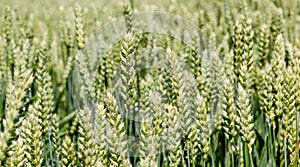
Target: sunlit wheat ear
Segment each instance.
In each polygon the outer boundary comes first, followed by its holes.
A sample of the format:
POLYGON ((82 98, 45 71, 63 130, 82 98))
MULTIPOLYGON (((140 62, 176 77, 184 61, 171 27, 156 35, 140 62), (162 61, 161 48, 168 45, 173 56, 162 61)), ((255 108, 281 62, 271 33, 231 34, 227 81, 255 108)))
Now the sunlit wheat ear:
POLYGON ((15 128, 15 120, 18 119, 19 113, 19 111, 23 104, 23 101, 22 101, 25 97, 27 93, 27 91, 29 87, 33 81, 33 77, 30 70, 25 72, 20 75, 25 79, 16 84, 12 83, 12 81, 9 82, 7 86, 7 92, 6 99, 7 101, 5 109, 5 118, 1 121, 3 121, 3 126, 4 130, 0 132, 0 143, 2 143, 0 146, 0 162, 2 162, 6 159, 5 154, 10 146, 8 144, 9 140, 11 140, 13 136, 15 128))
MULTIPOLYGON (((284 25, 283 10, 274 6, 272 6, 272 11, 271 9, 272 17, 270 32, 271 34, 270 38, 271 40, 270 47, 271 51, 276 50, 276 46, 275 45, 278 35, 282 34, 283 36, 284 31, 283 27, 284 25)), ((272 57, 275 57, 273 53, 272 57)))
POLYGON ((52 156, 51 154, 52 159, 51 160, 53 165, 56 165, 58 161, 60 151, 59 148, 60 139, 58 135, 59 135, 59 119, 57 115, 58 114, 53 114, 51 120, 51 143, 52 149, 51 147, 52 156))
POLYGON ((287 147, 288 155, 290 155, 290 159, 292 159, 293 155, 292 154, 295 149, 296 144, 297 140, 296 131, 296 119, 295 94, 295 82, 294 78, 295 78, 294 72, 290 66, 286 69, 286 75, 284 82, 284 88, 283 92, 284 96, 283 105, 284 105, 283 110, 284 111, 282 117, 283 130, 284 132, 282 137, 286 139, 287 139, 287 147))
POLYGON ((166 101, 171 104, 175 106, 177 105, 178 99, 178 82, 174 76, 171 70, 169 69, 161 69, 163 70, 161 75, 163 80, 161 83, 162 84, 163 92, 166 98, 166 101))
POLYGON ((24 132, 24 142, 26 146, 26 152, 28 153, 26 156, 27 159, 26 166, 42 166, 43 160, 44 160, 43 153, 43 145, 44 145, 43 141, 42 132, 42 128, 41 123, 40 125, 41 120, 39 117, 39 111, 37 111, 36 106, 29 106, 29 109, 28 107, 29 112, 24 121, 22 125, 23 126, 22 131, 23 134, 24 132))
POLYGON ((74 144, 71 139, 69 135, 67 135, 63 137, 62 142, 60 146, 60 152, 61 150, 60 159, 60 166, 65 167, 75 167, 76 165, 75 147, 74 144))
POLYGON ((128 148, 126 132, 125 128, 126 128, 124 123, 118 110, 117 104, 115 99, 112 95, 111 93, 107 92, 105 99, 105 104, 107 108, 107 115, 109 124, 111 127, 107 132, 107 139, 109 150, 110 158, 109 156, 110 165, 114 166, 115 165, 121 164, 122 166, 126 165, 125 166, 129 164, 129 160, 127 156, 128 154, 128 148))
POLYGON ((5 9, 5 14, 4 18, 5 22, 3 23, 5 23, 4 30, 4 41, 6 46, 8 46, 10 43, 12 39, 12 16, 10 7, 7 6, 5 9))
POLYGON ((222 104, 221 98, 223 81, 221 79, 225 72, 225 70, 221 60, 214 50, 210 55, 212 60, 212 82, 215 83, 212 87, 212 94, 213 106, 216 106, 214 110, 213 108, 214 116, 213 114, 214 127, 217 131, 221 130, 223 121, 221 107, 222 109, 221 102, 222 104))
POLYGON ((242 57, 243 61, 245 61, 247 65, 247 73, 249 73, 248 84, 249 84, 248 87, 253 89, 256 83, 256 75, 255 71, 256 65, 256 61, 255 63, 256 58, 254 54, 253 55, 254 39, 254 32, 252 24, 253 24, 252 19, 247 19, 244 24, 245 24, 245 26, 243 30, 244 38, 243 53, 242 57))
POLYGON ((199 97, 198 102, 199 100, 197 111, 198 109, 198 113, 197 115, 199 118, 199 126, 198 128, 200 135, 198 139, 200 144, 200 150, 203 157, 202 157, 205 162, 208 158, 208 154, 210 147, 210 143, 211 137, 210 139, 211 131, 210 120, 210 116, 208 113, 207 108, 205 105, 205 99, 201 97, 199 97))
POLYGON ((267 121, 267 123, 275 129, 276 128, 275 115, 276 117, 275 111, 273 107, 273 100, 272 100, 274 96, 273 92, 272 81, 272 69, 270 64, 268 63, 266 64, 265 65, 265 69, 260 71, 259 76, 261 80, 260 82, 260 86, 258 91, 260 107, 261 111, 265 113, 267 121))
POLYGON ((78 49, 83 49, 85 45, 85 34, 84 29, 83 16, 82 9, 77 3, 74 10, 76 19, 75 18, 76 33, 76 37, 77 45, 78 49))
MULTIPOLYGON (((134 37, 133 34, 129 33, 128 33, 122 42, 120 54, 121 59, 120 63, 119 72, 119 77, 118 75, 119 80, 117 84, 118 84, 119 89, 119 93, 122 99, 125 104, 130 101, 128 86, 130 86, 129 83, 131 79, 131 85, 133 81, 134 83, 135 73, 134 64, 135 64, 133 56, 135 51, 134 41, 134 37)), ((131 91, 131 93, 135 93, 133 92, 131 91)))
POLYGON ((233 37, 233 59, 234 67, 235 81, 236 83, 238 80, 240 71, 239 71, 241 67, 243 53, 244 41, 243 28, 241 23, 237 21, 234 27, 234 33, 232 39, 233 37))
POLYGON ((256 134, 254 128, 254 123, 253 116, 251 112, 251 107, 250 94, 240 83, 238 86, 237 111, 238 111, 238 117, 237 121, 240 131, 241 136, 243 140, 247 145, 250 152, 251 154, 253 149, 254 148, 252 148, 255 142, 256 138, 256 134))
MULTIPOLYGON (((292 68, 293 69, 295 78, 294 77, 295 83, 295 89, 296 93, 295 97, 300 97, 300 53, 299 48, 298 50, 295 46, 294 51, 294 52, 292 56, 292 61, 290 61, 290 65, 292 68)), ((296 98, 295 101, 296 110, 299 111, 300 107, 300 99, 298 98, 296 98)))
POLYGON ((97 103, 96 116, 96 140, 98 147, 98 157, 101 161, 103 165, 108 165, 108 151, 106 146, 107 146, 106 136, 108 124, 107 119, 107 110, 104 105, 105 104, 100 103, 98 105, 97 103))
POLYGON ((131 5, 129 4, 125 4, 123 14, 125 18, 125 23, 127 32, 132 32, 133 30, 133 10, 131 5))
POLYGON ((49 131, 50 125, 51 113, 52 115, 54 105, 53 98, 54 100, 52 89, 52 85, 51 78, 50 74, 46 70, 46 45, 47 44, 43 43, 40 50, 39 49, 38 58, 38 68, 36 74, 36 82, 38 87, 37 94, 37 105, 35 106, 38 112, 39 112, 39 116, 42 118, 40 124, 41 122, 43 132, 43 136, 46 138, 45 134, 49 131))
POLYGON ((78 161, 81 166, 94 166, 97 158, 96 154, 97 148, 96 150, 95 131, 93 125, 93 119, 91 115, 91 111, 86 107, 84 109, 80 110, 79 114, 78 112, 79 119, 78 134, 79 132, 78 141, 78 152, 77 150, 78 161))
POLYGON ((169 136, 168 141, 168 150, 170 151, 168 156, 169 164, 169 165, 173 167, 177 167, 181 162, 181 156, 182 152, 181 143, 181 121, 179 117, 180 116, 178 111, 177 108, 169 105, 166 107, 168 114, 169 136))
POLYGON ((271 61, 272 71, 272 78, 273 92, 275 92, 274 97, 274 104, 275 102, 274 108, 276 116, 281 116, 282 112, 283 102, 282 104, 283 96, 283 84, 282 86, 284 79, 285 59, 285 49, 283 39, 281 35, 278 35, 277 40, 276 38, 273 55, 273 60, 271 61))
MULTIPOLYGON (((154 130, 152 122, 153 112, 150 104, 148 92, 149 88, 147 83, 144 81, 141 82, 141 96, 142 104, 141 108, 142 112, 142 116, 141 121, 142 121, 140 131, 139 153, 140 161, 140 166, 147 167, 151 167, 149 166, 153 165, 157 166, 156 155, 158 153, 156 148, 155 146, 154 133, 155 135, 154 130)), ((148 80, 151 78, 147 79, 148 80)))
MULTIPOLYGON (((9 159, 10 162, 9 163, 10 165, 9 166, 15 167, 24 166, 26 161, 26 147, 24 143, 23 135, 19 135, 16 140, 12 142, 13 148, 15 149, 11 150, 11 155, 9 159)), ((21 128, 17 128, 19 129, 17 131, 21 132, 21 128)))
POLYGON ((221 101, 223 117, 223 126, 222 126, 225 132, 225 136, 231 145, 229 148, 231 152, 235 152, 236 151, 235 146, 235 137, 237 134, 236 123, 236 119, 237 115, 236 108, 234 101, 234 87, 233 83, 234 83, 232 75, 222 76, 222 80, 224 84, 224 87, 221 93, 222 93, 222 97, 221 101))
POLYGON ((260 68, 260 69, 264 68, 265 64, 270 60, 268 60, 269 58, 268 53, 269 55, 269 42, 270 30, 269 30, 267 25, 265 24, 263 24, 260 29, 258 43, 258 65, 260 68))

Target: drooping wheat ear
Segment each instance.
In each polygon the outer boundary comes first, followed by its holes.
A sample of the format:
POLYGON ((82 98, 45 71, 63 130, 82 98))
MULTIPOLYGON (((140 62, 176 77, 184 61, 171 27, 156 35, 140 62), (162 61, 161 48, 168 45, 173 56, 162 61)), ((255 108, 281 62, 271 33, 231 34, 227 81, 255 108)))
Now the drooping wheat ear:
POLYGON ((33 77, 30 70, 28 70, 23 73, 21 73, 22 78, 25 78, 16 83, 11 83, 14 81, 9 80, 7 87, 6 101, 5 114, 5 118, 2 120, 3 124, 3 131, 0 131, 0 162, 4 161, 6 157, 5 155, 10 146, 8 144, 9 141, 13 136, 15 125, 15 121, 18 119, 19 115, 19 111, 21 108, 23 104, 23 100, 25 97, 27 93, 27 91, 29 87, 33 81, 33 77))
POLYGON ((272 68, 270 64, 268 63, 264 65, 265 67, 264 69, 259 71, 260 82, 259 86, 260 85, 258 92, 259 98, 260 110, 265 114, 268 124, 273 127, 274 130, 276 127, 275 112, 273 106, 273 96, 274 98, 272 83, 273 85, 272 78, 272 68))
POLYGON ((237 134, 236 123, 236 119, 237 115, 236 108, 234 101, 234 84, 233 76, 229 74, 226 76, 225 74, 222 78, 223 84, 224 85, 221 94, 222 92, 222 98, 221 102, 222 106, 223 116, 224 121, 223 122, 223 126, 222 126, 225 132, 225 136, 231 145, 229 148, 230 152, 236 152, 235 137, 237 134))
POLYGON ((69 135, 66 135, 62 140, 62 142, 60 146, 60 152, 61 150, 60 159, 60 165, 63 167, 73 167, 77 166, 76 163, 75 149, 74 144, 71 139, 69 135))
POLYGON ((270 32, 267 25, 265 24, 263 24, 260 29, 258 43, 258 61, 259 59, 258 66, 261 68, 259 69, 263 69, 265 65, 269 60, 269 42, 270 32))
POLYGON ((132 32, 133 30, 133 13, 132 6, 130 4, 126 4, 125 3, 124 8, 123 14, 125 18, 125 23, 127 32, 132 32))
POLYGON ((243 28, 241 23, 237 21, 234 27, 233 42, 233 58, 234 68, 235 80, 236 84, 239 80, 240 76, 240 70, 242 62, 244 42, 243 32, 243 28))
POLYGON ((76 37, 77 45, 78 49, 83 49, 85 45, 85 38, 84 25, 83 18, 82 9, 77 3, 74 10, 76 19, 75 18, 76 33, 76 37))
POLYGON ((28 114, 23 122, 22 127, 22 134, 24 134, 24 144, 26 148, 26 158, 27 158, 26 162, 26 166, 42 166, 43 160, 44 160, 43 155, 43 146, 44 144, 42 134, 42 128, 41 123, 40 125, 41 120, 39 117, 39 110, 38 112, 36 108, 37 103, 35 103, 34 106, 30 105, 28 109, 28 114))
POLYGON ((52 155, 50 156, 51 160, 51 164, 52 166, 57 165, 59 157, 60 152, 59 147, 60 139, 58 135, 59 135, 59 119, 57 115, 58 114, 52 114, 51 125, 51 145, 52 147, 50 148, 52 155))
POLYGON ((238 84, 238 89, 237 108, 238 114, 237 121, 243 141, 246 143, 249 149, 249 152, 252 153, 252 147, 255 142, 256 138, 256 136, 254 128, 254 123, 253 116, 251 112, 251 103, 250 94, 249 90, 245 89, 241 84, 238 84))
POLYGON ((48 135, 46 135, 49 130, 50 126, 50 121, 52 113, 54 106, 52 88, 51 76, 50 75, 46 70, 46 44, 42 43, 41 49, 39 50, 38 57, 38 67, 36 73, 36 82, 38 87, 37 94, 37 105, 35 106, 37 111, 39 112, 39 116, 41 117, 41 121, 40 123, 42 127, 43 135, 44 139, 46 139, 48 135))
POLYGON ((110 156, 109 158, 110 164, 108 165, 114 166, 119 166, 117 165, 126 166, 129 164, 129 160, 127 157, 128 152, 127 139, 126 134, 125 125, 118 110, 117 104, 115 99, 112 95, 112 94, 108 92, 105 98, 105 104, 107 108, 107 113, 109 125, 110 127, 106 134, 108 144, 107 144, 110 156))
POLYGON ((273 55, 273 60, 271 61, 272 69, 272 78, 273 92, 275 92, 274 96, 275 110, 274 108, 276 116, 281 116, 282 112, 283 102, 282 103, 283 97, 283 86, 284 76, 285 62, 285 49, 283 39, 281 35, 278 35, 275 43, 273 55))
POLYGON ((108 122, 107 119, 107 110, 102 103, 98 103, 100 104, 97 104, 96 115, 96 133, 98 149, 98 157, 102 163, 104 165, 108 165, 108 158, 107 143, 106 139, 108 122))
POLYGON ((252 25, 253 24, 251 19, 247 19, 244 24, 245 24, 243 31, 244 36, 243 49, 244 50, 242 56, 243 61, 245 61, 247 65, 247 73, 249 74, 249 78, 247 78, 248 82, 247 84, 249 84, 248 86, 250 89, 255 87, 256 79, 257 78, 255 73, 256 61, 255 63, 256 58, 254 57, 253 50, 254 43, 253 36, 254 38, 254 33, 252 25))
POLYGON ((297 142, 296 129, 296 115, 295 98, 296 92, 295 87, 296 89, 295 82, 295 77, 296 77, 293 70, 291 66, 288 66, 286 70, 284 84, 284 88, 283 92, 284 96, 283 105, 284 103, 283 112, 284 110, 282 117, 283 130, 284 132, 282 137, 286 138, 287 140, 288 155, 290 155, 290 159, 292 159, 295 148, 297 142))
POLYGON ((182 148, 181 147, 181 137, 182 139, 181 132, 181 121, 179 117, 180 115, 176 107, 170 106, 172 105, 167 105, 166 107, 168 114, 168 128, 169 132, 168 143, 169 156, 168 154, 169 165, 172 167, 176 167, 180 165, 181 161, 182 148))
POLYGON ((91 112, 88 107, 84 107, 84 109, 80 110, 80 111, 77 116, 79 117, 78 136, 78 149, 77 154, 79 165, 84 167, 85 166, 94 166, 96 162, 97 157, 96 152, 97 151, 96 147, 95 136, 95 132, 93 123, 93 119, 91 115, 91 112))
POLYGON ((208 110, 205 104, 207 103, 203 97, 199 97, 197 100, 199 101, 197 110, 198 112, 197 114, 199 118, 199 125, 197 129, 198 129, 199 136, 198 139, 199 140, 198 143, 200 143, 200 150, 204 161, 206 161, 208 158, 208 154, 210 147, 210 143, 211 137, 210 139, 211 132, 210 119, 210 115, 208 114, 208 110))

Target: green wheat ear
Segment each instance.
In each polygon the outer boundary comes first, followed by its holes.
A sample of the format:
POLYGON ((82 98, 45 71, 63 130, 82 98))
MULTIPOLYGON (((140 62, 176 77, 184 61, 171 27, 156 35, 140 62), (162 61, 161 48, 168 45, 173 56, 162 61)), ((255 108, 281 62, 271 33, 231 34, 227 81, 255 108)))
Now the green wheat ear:
POLYGON ((181 121, 179 117, 180 116, 178 111, 177 108, 170 105, 166 106, 166 107, 168 114, 168 129, 170 134, 170 138, 168 140, 168 144, 169 156, 168 154, 169 165, 172 167, 176 167, 180 165, 181 161, 182 148, 181 147, 181 121))
POLYGON ((234 99, 234 83, 232 75, 228 74, 230 75, 224 76, 222 78, 222 82, 223 80, 224 86, 222 93, 221 105, 222 104, 223 117, 224 121, 223 122, 223 126, 222 126, 225 132, 225 136, 229 142, 230 144, 229 148, 230 152, 236 152, 236 148, 235 137, 237 134, 236 123, 236 119, 237 115, 235 102, 234 99))
POLYGON ((116 100, 111 93, 107 92, 107 94, 105 98, 105 104, 107 108, 107 115, 109 124, 111 127, 109 131, 107 131, 107 139, 109 150, 109 155, 110 153, 109 159, 111 167, 117 165, 126 166, 129 164, 129 159, 127 158, 128 150, 128 146, 126 135, 125 125, 120 114, 119 115, 119 110, 117 106, 116 100))
POLYGON ((284 43, 283 39, 281 35, 278 35, 277 40, 276 38, 273 55, 273 60, 271 61, 272 69, 272 73, 273 91, 275 92, 274 97, 274 104, 275 102, 274 108, 276 116, 281 116, 282 112, 283 102, 282 104, 283 96, 283 86, 282 84, 284 80, 284 70, 282 69, 285 69, 285 50, 284 43))
POLYGON ((284 130, 283 136, 287 141, 287 147, 288 155, 290 155, 290 159, 292 159, 296 144, 297 140, 296 131, 296 117, 295 96, 295 92, 296 94, 295 87, 295 79, 294 81, 295 76, 294 71, 293 71, 291 66, 288 66, 286 70, 284 84, 284 90, 283 92, 284 96, 283 105, 284 103, 282 120, 283 128, 283 132, 284 130))
POLYGON ((237 122, 240 130, 241 136, 243 140, 247 145, 250 152, 251 154, 253 150, 253 148, 252 148, 255 142, 256 138, 256 134, 254 128, 254 121, 253 116, 251 112, 251 104, 250 94, 249 90, 245 89, 240 83, 238 86, 237 111, 238 111, 238 113, 237 122))
POLYGON ((78 133, 79 133, 78 140, 78 149, 77 153, 79 165, 82 166, 94 166, 97 158, 96 153, 97 150, 95 138, 95 131, 93 123, 93 118, 91 114, 91 111, 86 107, 80 111, 78 115, 79 116, 79 120, 78 133))
POLYGON ((270 32, 267 25, 265 24, 263 24, 260 29, 258 43, 258 61, 259 59, 258 65, 260 68, 260 69, 264 68, 265 64, 267 64, 268 61, 269 63, 269 40, 270 32))
POLYGON ((107 117, 107 110, 104 105, 105 104, 100 103, 96 105, 97 109, 96 107, 96 139, 97 139, 96 143, 98 147, 97 154, 98 154, 97 157, 101 162, 102 164, 107 165, 108 165, 108 151, 106 147, 107 143, 107 141, 106 137, 108 124, 107 117))
POLYGON ((77 3, 74 10, 76 19, 75 18, 76 33, 76 37, 77 45, 78 49, 83 49, 85 45, 85 36, 84 27, 83 18, 82 9, 77 3))
POLYGON ((154 136, 154 129, 152 121, 153 116, 153 112, 151 106, 149 98, 149 89, 150 85, 153 81, 149 78, 151 77, 146 77, 146 80, 142 80, 141 83, 141 102, 142 100, 141 107, 141 117, 142 115, 141 121, 142 121, 140 129, 140 137, 139 148, 140 166, 144 167, 157 166, 156 156, 157 152, 156 148, 155 147, 155 141, 153 140, 154 136))
POLYGON ((76 165, 75 147, 74 144, 71 139, 69 135, 67 135, 63 137, 62 142, 60 146, 61 155, 60 158, 60 165, 63 167, 75 167, 76 165))
POLYGON ((44 145, 42 133, 42 125, 40 124, 41 120, 39 117, 39 112, 37 109, 37 103, 35 103, 35 106, 30 105, 28 109, 30 111, 29 112, 22 125, 22 133, 24 133, 24 136, 26 151, 28 154, 25 156, 27 157, 26 166, 42 166, 43 160, 44 160, 43 153, 43 145, 44 145))
POLYGON ((235 82, 239 82, 238 81, 240 77, 240 71, 242 62, 243 50, 244 44, 243 39, 244 41, 243 32, 243 28, 241 23, 237 22, 236 23, 234 27, 233 42, 233 62, 235 78, 235 82))

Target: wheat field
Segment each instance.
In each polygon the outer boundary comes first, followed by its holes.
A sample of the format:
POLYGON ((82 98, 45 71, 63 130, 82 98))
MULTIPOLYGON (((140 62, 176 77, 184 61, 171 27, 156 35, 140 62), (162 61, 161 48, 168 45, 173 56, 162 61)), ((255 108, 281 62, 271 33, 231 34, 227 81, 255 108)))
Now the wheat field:
POLYGON ((165 0, 160 2, 152 0, 109 0, 62 1, 56 0, 41 1, 35 0, 2 0, 0 22, 0 166, 7 167, 49 167, 118 167, 156 167, 275 167, 300 166, 299 148, 300 141, 300 0, 294 0, 165 0))

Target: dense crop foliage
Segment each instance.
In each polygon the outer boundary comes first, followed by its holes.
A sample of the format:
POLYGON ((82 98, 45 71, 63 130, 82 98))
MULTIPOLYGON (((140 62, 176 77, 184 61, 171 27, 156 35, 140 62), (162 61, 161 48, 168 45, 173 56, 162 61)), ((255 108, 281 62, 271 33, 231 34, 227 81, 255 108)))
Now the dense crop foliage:
POLYGON ((14 167, 33 166, 85 166, 138 166, 142 167, 169 166, 173 167, 182 166, 237 166, 244 167, 261 166, 300 166, 299 148, 300 144, 300 50, 300 0, 189 0, 155 1, 151 0, 139 1, 98 1, 88 0, 76 3, 72 1, 29 1, 13 0, 5 3, 0 8, 0 166, 14 167), (179 23, 172 27, 183 38, 176 38, 171 34, 156 33, 143 31, 135 21, 139 11, 161 11, 179 15, 197 26, 197 31, 191 33, 187 31, 188 27, 179 23), (89 42, 95 32, 100 33, 105 24, 121 16, 125 27, 114 26, 114 30, 125 29, 125 35, 118 31, 99 39, 105 41, 119 33, 122 38, 112 42, 112 47, 98 46, 96 50, 89 42), (187 32, 191 40, 192 46, 184 37, 187 32))

